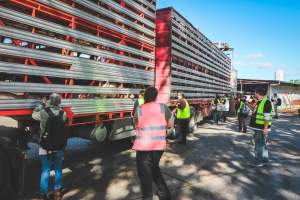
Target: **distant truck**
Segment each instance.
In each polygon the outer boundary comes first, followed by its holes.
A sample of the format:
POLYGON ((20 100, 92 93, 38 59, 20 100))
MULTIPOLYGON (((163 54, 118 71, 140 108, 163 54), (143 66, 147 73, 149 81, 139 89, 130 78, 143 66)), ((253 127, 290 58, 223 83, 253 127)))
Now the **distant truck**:
MULTIPOLYGON (((0 116, 13 119, 16 123, 16 128, 12 129, 15 134, 3 134, 10 131, 0 131, 0 151, 1 157, 0 168, 1 178, 0 189, 8 187, 16 187, 21 193, 24 161, 22 159, 26 150, 28 138, 33 134, 37 134, 39 129, 38 123, 32 120, 31 116, 33 108, 41 102, 43 97, 48 96, 54 92, 59 93, 63 98, 62 105, 67 114, 68 119, 67 124, 70 136, 76 136, 95 139, 100 142, 107 140, 113 141, 133 136, 132 114, 134 101, 139 91, 149 86, 155 85, 159 92, 158 101, 169 105, 172 109, 176 107, 177 93, 184 93, 192 107, 192 115, 190 123, 191 130, 202 118, 210 115, 210 103, 216 94, 222 95, 230 93, 231 60, 195 27, 176 11, 172 8, 156 10, 156 0, 124 0, 120 3, 110 0, 97 1, 81 0, 60 1, 56 0, 9 0, 11 1, 0 1, 0 116)), ((1 118, 0 125, 5 128, 5 121, 1 118)))

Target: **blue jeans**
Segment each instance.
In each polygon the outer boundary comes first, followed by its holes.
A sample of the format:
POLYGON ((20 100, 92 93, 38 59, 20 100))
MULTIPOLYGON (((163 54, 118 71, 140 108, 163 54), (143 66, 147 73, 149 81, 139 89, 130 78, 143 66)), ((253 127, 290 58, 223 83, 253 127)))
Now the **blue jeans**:
POLYGON ((212 115, 213 113, 213 120, 216 122, 214 123, 218 123, 219 119, 219 111, 215 111, 217 110, 213 111, 212 115))
POLYGON ((263 130, 254 130, 255 134, 254 133, 255 149, 255 159, 260 162, 267 162, 268 160, 269 155, 267 147, 267 140, 266 136, 263 135, 263 130))
POLYGON ((64 152, 62 151, 58 151, 56 152, 51 153, 53 154, 46 155, 42 155, 40 156, 41 162, 41 170, 40 189, 42 194, 48 194, 49 184, 50 171, 53 163, 54 166, 55 172, 55 184, 54 188, 56 192, 62 188, 62 165, 64 154, 64 152))

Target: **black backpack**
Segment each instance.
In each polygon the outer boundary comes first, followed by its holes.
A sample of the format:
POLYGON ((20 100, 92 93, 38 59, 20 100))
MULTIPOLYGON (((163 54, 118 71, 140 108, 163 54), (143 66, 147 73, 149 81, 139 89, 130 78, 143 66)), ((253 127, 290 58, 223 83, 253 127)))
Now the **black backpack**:
POLYGON ((282 103, 281 98, 277 98, 277 104, 275 105, 280 106, 281 106, 282 103))
POLYGON ((247 115, 249 114, 249 108, 244 102, 243 108, 242 106, 241 112, 242 114, 247 115))
POLYGON ((40 144, 45 150, 50 151, 54 151, 63 150, 65 147, 67 143, 67 138, 65 128, 65 123, 63 119, 64 111, 60 110, 58 115, 54 115, 50 108, 45 108, 45 110, 49 116, 46 122, 45 130, 41 137, 40 144))

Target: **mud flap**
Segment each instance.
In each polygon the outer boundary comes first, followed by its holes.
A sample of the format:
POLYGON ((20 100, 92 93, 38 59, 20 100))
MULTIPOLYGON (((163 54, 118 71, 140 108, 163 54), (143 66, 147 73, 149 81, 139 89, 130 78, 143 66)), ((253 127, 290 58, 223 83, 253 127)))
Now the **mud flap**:
POLYGON ((105 141, 105 140, 107 137, 107 130, 105 126, 103 125, 96 125, 94 129, 91 131, 90 138, 99 142, 101 142, 105 141))
POLYGON ((108 125, 108 134, 109 132, 108 140, 113 141, 131 137, 134 136, 135 136, 135 130, 134 130, 132 118, 127 118, 123 119, 120 119, 111 121, 108 125))

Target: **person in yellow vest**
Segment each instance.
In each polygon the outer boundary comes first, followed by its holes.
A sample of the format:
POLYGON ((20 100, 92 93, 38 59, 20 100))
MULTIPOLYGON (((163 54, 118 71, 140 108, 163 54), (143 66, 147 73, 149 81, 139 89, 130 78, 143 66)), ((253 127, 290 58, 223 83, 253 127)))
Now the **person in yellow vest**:
POLYGON ((218 124, 218 123, 220 116, 220 111, 218 111, 218 106, 219 108, 221 103, 219 95, 215 95, 217 96, 212 100, 211 105, 212 116, 215 123, 218 124))
POLYGON ((247 97, 245 96, 243 96, 240 101, 239 104, 237 111, 238 117, 239 132, 243 132, 246 133, 247 131, 247 127, 246 122, 249 112, 250 109, 249 108, 247 101, 246 102, 247 97))
POLYGON ((158 195, 160 200, 170 200, 171 196, 168 188, 161 173, 159 165, 160 160, 166 147, 167 128, 171 128, 173 125, 172 114, 169 108, 165 104, 155 103, 157 96, 158 92, 155 87, 150 87, 146 89, 144 99, 145 97, 145 102, 142 106, 138 106, 134 116, 134 122, 136 129, 136 137, 132 149, 136 150, 136 161, 138 174, 141 184, 142 196, 143 200, 152 200, 153 196, 152 184, 155 183, 157 187, 158 191, 158 195))
POLYGON ((184 94, 179 93, 178 95, 178 99, 177 110, 176 116, 180 132, 180 138, 181 136, 179 143, 182 144, 186 144, 186 137, 189 131, 190 112, 190 107, 188 102, 184 94))
POLYGON ((255 95, 258 101, 252 113, 251 119, 250 122, 250 127, 254 130, 255 134, 254 133, 255 149, 255 161, 254 165, 257 166, 263 166, 263 164, 268 162, 269 160, 268 158, 267 139, 270 129, 271 131, 272 119, 272 106, 271 102, 266 96, 266 90, 260 88, 256 90, 255 95))
POLYGON ((137 107, 140 106, 142 106, 144 103, 144 95, 145 91, 143 90, 142 89, 139 93, 138 99, 136 100, 134 104, 133 114, 133 116, 135 112, 137 107))

